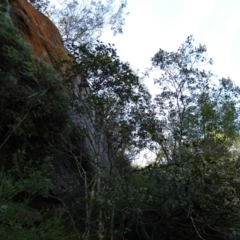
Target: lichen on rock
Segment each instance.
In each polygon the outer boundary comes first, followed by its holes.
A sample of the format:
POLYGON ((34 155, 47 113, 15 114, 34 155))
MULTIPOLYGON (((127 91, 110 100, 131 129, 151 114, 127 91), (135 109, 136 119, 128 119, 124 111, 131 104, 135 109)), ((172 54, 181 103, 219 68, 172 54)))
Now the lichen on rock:
MULTIPOLYGON (((57 28, 50 19, 40 12, 33 7, 30 3, 25 0, 9 0, 10 8, 10 15, 12 19, 14 24, 23 38, 32 46, 34 56, 39 59, 47 63, 53 67, 55 67, 57 62, 64 60, 68 61, 72 60, 67 50, 64 46, 62 38, 57 28)), ((67 66, 62 66, 60 70, 61 74, 65 71, 67 66)))

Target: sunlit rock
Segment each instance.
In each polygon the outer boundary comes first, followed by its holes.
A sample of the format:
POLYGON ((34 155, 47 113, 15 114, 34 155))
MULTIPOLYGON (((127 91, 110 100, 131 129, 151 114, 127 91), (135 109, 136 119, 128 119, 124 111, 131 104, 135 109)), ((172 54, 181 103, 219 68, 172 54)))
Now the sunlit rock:
MULTIPOLYGON (((72 59, 68 56, 68 52, 64 46, 61 36, 57 28, 52 21, 33 7, 30 3, 25 0, 9 0, 10 6, 10 15, 14 23, 22 37, 31 45, 33 49, 33 53, 35 57, 49 64, 54 67, 56 66, 56 63, 62 60, 70 60, 72 59)), ((66 66, 61 68, 61 72, 65 71, 66 66)))

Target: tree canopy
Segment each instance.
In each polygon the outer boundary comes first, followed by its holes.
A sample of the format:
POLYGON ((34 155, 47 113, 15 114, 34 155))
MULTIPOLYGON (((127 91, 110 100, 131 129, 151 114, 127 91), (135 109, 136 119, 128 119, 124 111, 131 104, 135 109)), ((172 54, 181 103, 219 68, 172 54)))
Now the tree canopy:
POLYGON ((48 0, 28 0, 34 7, 48 16, 55 24, 58 28, 63 38, 63 40, 66 46, 70 44, 77 43, 87 43, 94 42, 98 40, 104 30, 109 29, 113 32, 114 35, 122 33, 123 26, 125 23, 125 17, 129 14, 126 12, 127 2, 126 0, 114 0, 100 1, 88 0, 80 2, 76 0, 59 1, 57 5, 53 4, 48 0))
MULTIPOLYGON (((57 75, 55 71, 45 64, 33 58, 29 47, 19 35, 14 27, 10 18, 1 11, 0 20, 0 154, 1 161, 0 184, 0 239, 7 239, 147 239, 240 239, 239 221, 240 217, 239 128, 239 88, 228 78, 220 78, 203 68, 213 61, 207 57, 206 45, 195 46, 193 37, 189 36, 176 52, 168 52, 161 49, 152 57, 152 69, 159 70, 159 77, 154 80, 160 92, 152 98, 141 81, 137 73, 132 70, 129 63, 121 61, 114 46, 97 41, 97 36, 107 23, 119 32, 122 25, 124 4, 115 11, 111 7, 114 1, 107 1, 106 6, 101 2, 92 1, 80 10, 89 16, 88 22, 77 22, 74 13, 65 7, 57 20, 61 24, 67 46, 75 60, 63 76, 57 75), (155 152, 156 156, 147 166, 133 166, 132 162, 145 149, 155 152), (44 199, 44 206, 36 207, 40 200, 44 199), (72 83, 66 95, 66 83, 72 83), (119 17, 116 23, 110 18, 119 17), (110 16, 106 24, 104 16, 110 16)), ((31 1, 38 8, 48 7, 48 1, 31 1)), ((66 2, 75 10, 78 2, 66 2)))

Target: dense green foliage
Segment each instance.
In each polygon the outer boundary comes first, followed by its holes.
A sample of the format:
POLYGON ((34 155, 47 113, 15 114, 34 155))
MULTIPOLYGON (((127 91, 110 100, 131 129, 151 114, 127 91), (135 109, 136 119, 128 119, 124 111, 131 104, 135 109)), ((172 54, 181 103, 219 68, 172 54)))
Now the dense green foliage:
POLYGON ((61 144, 58 135, 65 131, 68 119, 66 111, 67 105, 66 97, 62 89, 62 83, 57 75, 43 63, 38 62, 33 59, 29 46, 21 39, 10 18, 6 15, 1 13, 0 18, 0 88, 0 154, 1 160, 0 164, 1 168, 0 195, 0 239, 58 239, 63 236, 62 225, 59 218, 54 217, 43 222, 40 221, 41 215, 37 210, 32 209, 28 206, 34 197, 38 195, 47 197, 52 186, 51 180, 49 176, 52 169, 50 160, 61 144), (23 199, 20 195, 24 193, 28 194, 23 199), (38 226, 34 223, 39 222, 38 226))
POLYGON ((59 139, 52 133, 57 132, 59 134, 65 130, 67 118, 67 101, 63 89, 62 83, 59 77, 43 63, 38 62, 33 60, 28 46, 19 36, 10 19, 2 14, 1 29, 1 45, 0 56, 2 61, 0 65, 1 69, 1 90, 0 94, 1 98, 1 108, 0 113, 2 117, 1 122, 1 155, 7 165, 11 163, 10 159, 31 161, 38 162, 50 156, 55 146, 60 144, 59 139), (7 144, 10 140, 12 144, 7 144), (41 147, 46 146, 46 148, 41 147))
MULTIPOLYGON (((117 55, 116 50, 110 44, 108 45, 99 42, 93 47, 86 45, 72 47, 72 52, 74 52, 77 63, 69 70, 73 73, 79 75, 81 79, 80 89, 83 89, 87 83, 88 88, 83 97, 81 106, 75 106, 73 107, 81 113, 83 112, 90 117, 93 110, 96 117, 92 123, 97 134, 103 132, 109 149, 121 150, 123 154, 128 147, 134 148, 137 150, 145 145, 145 138, 136 138, 143 129, 139 129, 139 126, 143 120, 147 120, 145 114, 149 105, 150 99, 150 95, 139 81, 139 77, 133 72, 128 63, 122 62, 117 55)), ((72 74, 67 73, 68 76, 72 74)))
MULTIPOLYGON (((106 46, 100 43, 96 44, 94 48, 87 45, 77 46, 71 46, 77 62, 69 71, 74 74, 80 74, 81 82, 78 86, 83 95, 73 98, 73 108, 76 115, 82 114, 89 119, 82 124, 84 134, 94 148, 92 164, 96 169, 95 181, 89 180, 88 187, 87 202, 91 203, 86 209, 96 206, 95 211, 86 215, 88 232, 96 232, 99 239, 104 238, 118 239, 123 235, 128 238, 147 239, 234 239, 239 237, 239 193, 237 189, 239 182, 238 155, 234 154, 233 147, 239 135, 238 120, 239 88, 234 85, 230 79, 217 79, 213 74, 202 69, 199 65, 207 63, 205 46, 194 47, 194 39, 190 36, 185 43, 181 45, 177 52, 168 53, 160 49, 158 53, 152 58, 153 68, 158 68, 164 71, 162 75, 156 82, 159 86, 160 92, 151 103, 149 95, 139 83, 139 79, 132 71, 127 63, 122 63, 110 45, 106 46), (128 166, 126 159, 130 161, 134 159, 140 151, 146 147, 156 152, 156 159, 152 164, 140 169, 128 166), (104 161, 101 151, 106 153, 111 166, 109 174, 105 174, 105 166, 99 168, 100 163, 104 161), (93 230, 98 226, 98 231, 93 230)), ((83 239, 89 239, 88 233, 83 239)))
POLYGON ((144 206, 147 210, 140 221, 145 229, 149 239, 228 239, 235 238, 233 232, 239 234, 239 193, 235 187, 235 183, 239 184, 238 158, 234 155, 232 147, 239 133, 238 113, 239 101, 239 88, 234 85, 230 79, 218 79, 209 71, 202 70, 201 65, 208 63, 205 46, 194 47, 194 42, 191 35, 180 47, 177 52, 167 52, 161 49, 152 59, 153 68, 163 70, 160 78, 155 80, 160 92, 155 98, 152 106, 157 114, 154 131, 150 131, 157 155, 154 162, 141 171, 145 178, 149 178, 158 188, 151 187, 149 203, 144 206), (149 221, 150 215, 155 220, 149 221), (155 214, 150 212, 155 210, 155 214))
MULTIPOLYGON (((199 65, 208 63, 205 46, 195 47, 191 35, 180 47, 177 52, 167 52, 160 49, 152 59, 153 69, 161 70, 159 79, 154 80, 159 88, 159 93, 153 100, 129 65, 121 61, 112 45, 105 45, 96 41, 96 44, 68 45, 76 61, 62 78, 43 63, 33 59, 29 46, 21 39, 8 16, 1 12, 0 19, 0 165, 0 239, 149 239, 240 239, 240 213, 239 135, 239 88, 234 85, 230 79, 218 79, 210 71, 206 71, 199 65), (147 149, 156 153, 155 159, 146 166, 132 166, 131 161, 137 158, 139 153, 147 149), (63 89, 64 82, 72 82, 73 77, 77 77, 76 84, 72 84, 67 96, 63 89), (57 191, 58 182, 65 184, 68 179, 71 183, 68 190, 57 191), (45 199, 41 203, 40 209, 36 207, 36 199, 45 199), (65 170, 61 164, 62 159, 67 159, 65 170), (67 201, 62 200, 62 195, 70 195, 67 201), (57 175, 58 169, 62 174, 62 180, 57 175), (77 189, 77 194, 71 195, 73 189, 77 189), (68 168, 73 172, 65 173, 68 168), (76 168, 71 170, 71 164, 76 168)), ((36 4, 43 1, 31 1, 36 4)))

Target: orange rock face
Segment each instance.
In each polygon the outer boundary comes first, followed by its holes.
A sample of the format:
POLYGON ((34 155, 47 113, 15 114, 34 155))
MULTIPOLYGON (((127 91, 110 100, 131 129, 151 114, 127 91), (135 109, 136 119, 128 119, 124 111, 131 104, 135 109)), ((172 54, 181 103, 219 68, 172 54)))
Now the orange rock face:
MULTIPOLYGON (((10 15, 14 23, 22 37, 29 43, 32 45, 35 57, 44 61, 54 67, 56 63, 62 60, 71 60, 66 49, 63 44, 62 38, 56 26, 52 22, 52 21, 33 7, 30 3, 25 0, 10 0, 10 15)), ((64 71, 64 67, 62 67, 60 71, 64 71)))

